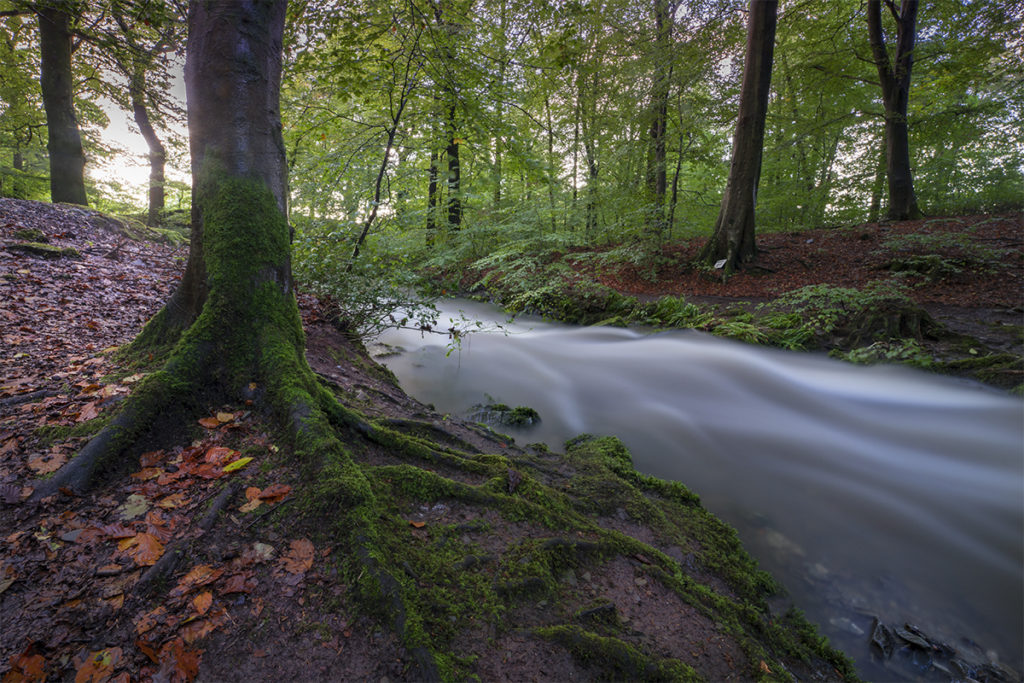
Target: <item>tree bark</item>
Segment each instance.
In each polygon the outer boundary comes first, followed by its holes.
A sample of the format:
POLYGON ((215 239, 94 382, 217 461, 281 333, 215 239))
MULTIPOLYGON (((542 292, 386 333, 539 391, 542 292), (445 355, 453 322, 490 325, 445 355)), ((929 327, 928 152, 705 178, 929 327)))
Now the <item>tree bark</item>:
POLYGON ((712 264, 724 259, 724 271, 727 276, 742 264, 752 261, 756 254, 755 237, 755 216, 756 198, 761 168, 765 122, 770 88, 778 5, 777 0, 751 0, 749 8, 747 43, 738 117, 733 142, 733 149, 729 177, 712 237, 701 252, 698 260, 712 264))
POLYGON ((145 99, 145 73, 143 69, 136 66, 129 85, 129 92, 134 118, 147 145, 149 152, 150 174, 148 198, 147 224, 151 226, 158 224, 165 206, 165 173, 166 151, 150 121, 145 99))
POLYGON ((439 168, 438 169, 439 156, 437 150, 431 147, 428 177, 427 207, 426 220, 426 242, 427 246, 432 246, 436 240, 436 222, 437 200, 439 168))
POLYGON ((671 9, 667 0, 654 0, 653 14, 655 25, 653 84, 650 109, 649 145, 646 181, 650 205, 650 216, 648 222, 648 231, 659 240, 665 228, 665 200, 667 187, 666 140, 668 113, 669 84, 671 76, 671 67, 666 67, 666 63, 670 60, 672 21, 671 9))
POLYGON ((881 0, 867 0, 867 20, 873 59, 878 72, 882 90, 885 119, 886 161, 889 196, 888 218, 896 221, 921 217, 914 189, 909 149, 909 138, 907 120, 910 81, 913 64, 918 0, 901 0, 898 9, 894 0, 884 0, 896 23, 896 51, 894 63, 890 61, 882 25, 881 0))
POLYGON ((448 162, 448 172, 447 185, 448 195, 447 200, 448 216, 447 221, 449 230, 460 230, 462 222, 461 184, 461 171, 459 153, 460 140, 457 136, 456 127, 456 107, 454 103, 449 106, 448 117, 448 141, 446 151, 448 162))
POLYGON ((70 3, 52 3, 37 10, 40 33, 40 83, 47 122, 51 201, 88 205, 84 179, 85 156, 74 106, 72 74, 72 44, 70 3))

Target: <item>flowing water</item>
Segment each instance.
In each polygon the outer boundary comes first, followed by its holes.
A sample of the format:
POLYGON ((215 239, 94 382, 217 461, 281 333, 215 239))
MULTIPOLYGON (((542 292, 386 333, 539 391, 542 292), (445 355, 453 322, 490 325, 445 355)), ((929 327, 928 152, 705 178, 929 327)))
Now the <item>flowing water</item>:
MULTIPOLYGON (((872 660, 868 644, 873 615, 896 627, 910 621, 933 637, 1021 670, 1024 630, 1024 402, 981 386, 898 367, 856 367, 820 356, 770 350, 685 331, 646 334, 620 328, 580 328, 522 319, 504 326, 508 334, 473 334, 448 356, 445 339, 406 331, 387 331, 378 341, 402 350, 381 360, 396 373, 405 391, 440 411, 465 415, 473 405, 491 401, 536 408, 543 422, 516 435, 519 443, 544 441, 555 450, 579 432, 618 436, 630 448, 638 470, 687 484, 710 510, 737 528, 746 547, 786 588, 793 600, 834 644, 854 658, 863 676, 874 681, 913 677, 912 663, 895 657, 884 665, 872 660)), ((464 311, 469 318, 502 322, 497 308, 469 301, 447 302, 442 320, 464 311)))

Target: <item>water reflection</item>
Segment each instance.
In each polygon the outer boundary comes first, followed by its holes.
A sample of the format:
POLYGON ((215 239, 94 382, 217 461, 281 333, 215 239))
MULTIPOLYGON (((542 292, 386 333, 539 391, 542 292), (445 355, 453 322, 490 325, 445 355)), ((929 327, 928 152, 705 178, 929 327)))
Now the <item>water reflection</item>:
MULTIPOLYGON (((463 413, 489 396, 503 403, 535 407, 544 422, 518 437, 519 442, 545 441, 555 449, 577 433, 615 434, 630 447, 639 470, 681 481, 700 494, 707 507, 737 527, 748 549, 787 586, 796 601, 836 644, 854 657, 865 677, 877 679, 896 675, 871 663, 865 636, 874 615, 898 624, 908 621, 955 645, 967 637, 998 653, 1002 660, 1021 671, 1024 607, 1024 416, 1021 401, 976 385, 894 367, 859 368, 818 356, 761 349, 688 331, 646 335, 615 328, 572 328, 532 320, 506 326, 510 334, 476 334, 446 359, 445 341, 408 332, 387 331, 380 341, 405 348, 405 353, 384 359, 408 393, 444 412, 463 413)), ((455 303, 470 317, 502 320, 496 309, 471 302, 455 303)))

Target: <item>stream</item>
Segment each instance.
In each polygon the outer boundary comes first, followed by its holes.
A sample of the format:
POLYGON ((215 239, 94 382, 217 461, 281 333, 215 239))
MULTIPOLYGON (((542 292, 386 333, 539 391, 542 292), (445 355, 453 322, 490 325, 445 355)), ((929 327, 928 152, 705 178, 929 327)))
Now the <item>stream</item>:
POLYGON ((874 616, 895 627, 910 622, 929 635, 981 660, 999 661, 1021 672, 1024 644, 1024 402, 976 384, 893 366, 857 367, 818 355, 765 349, 686 330, 645 334, 635 330, 603 327, 580 328, 521 317, 511 324, 497 307, 464 300, 441 302, 441 322, 460 317, 502 324, 505 332, 470 334, 449 356, 445 337, 388 329, 370 348, 396 375, 406 392, 443 413, 467 415, 472 406, 492 401, 535 408, 543 421, 525 431, 500 426, 520 443, 543 442, 560 452, 566 439, 581 433, 618 436, 630 449, 639 471, 681 482, 700 495, 704 506, 735 527, 748 551, 787 588, 790 598, 834 645, 852 657, 867 680, 943 680, 903 651, 882 663, 868 648, 874 616))

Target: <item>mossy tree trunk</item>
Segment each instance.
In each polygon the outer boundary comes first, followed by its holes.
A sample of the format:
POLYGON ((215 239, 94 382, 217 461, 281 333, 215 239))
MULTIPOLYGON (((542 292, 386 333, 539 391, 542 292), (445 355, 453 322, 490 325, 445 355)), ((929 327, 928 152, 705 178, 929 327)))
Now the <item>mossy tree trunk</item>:
POLYGON ((286 217, 287 175, 279 111, 282 37, 287 0, 253 0, 245 3, 192 0, 189 13, 189 36, 185 71, 193 181, 193 225, 189 259, 179 290, 133 343, 135 348, 166 352, 164 367, 145 378, 109 422, 72 461, 34 489, 37 500, 65 488, 83 492, 130 470, 137 462, 134 455, 162 440, 180 439, 184 428, 215 406, 249 400, 265 410, 291 437, 296 464, 307 482, 304 511, 347 551, 344 561, 355 566, 359 592, 384 610, 415 664, 419 680, 438 680, 438 669, 417 615, 409 611, 406 590, 381 549, 378 504, 363 470, 353 461, 339 433, 374 434, 374 427, 342 405, 318 380, 306 362, 304 334, 291 278, 289 229, 286 217))
POLYGON ((747 42, 738 118, 734 135, 731 166, 726 188, 712 236, 697 259, 710 265, 725 258, 724 273, 729 274, 743 263, 752 261, 756 254, 755 238, 755 211, 757 190, 760 176, 766 115, 770 88, 778 5, 777 0, 751 0, 749 7, 747 42))

